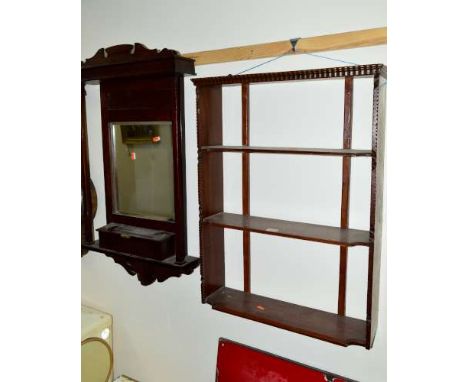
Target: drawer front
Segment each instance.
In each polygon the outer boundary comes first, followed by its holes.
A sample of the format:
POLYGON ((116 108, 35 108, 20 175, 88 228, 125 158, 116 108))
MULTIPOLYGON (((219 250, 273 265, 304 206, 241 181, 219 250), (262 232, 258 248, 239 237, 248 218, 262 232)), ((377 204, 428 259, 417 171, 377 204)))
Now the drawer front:
POLYGON ((175 235, 171 233, 159 231, 161 233, 160 237, 156 240, 152 238, 136 237, 128 234, 117 232, 109 232, 104 227, 99 230, 99 239, 101 247, 117 251, 144 257, 151 258, 158 260, 162 260, 175 255, 175 235))

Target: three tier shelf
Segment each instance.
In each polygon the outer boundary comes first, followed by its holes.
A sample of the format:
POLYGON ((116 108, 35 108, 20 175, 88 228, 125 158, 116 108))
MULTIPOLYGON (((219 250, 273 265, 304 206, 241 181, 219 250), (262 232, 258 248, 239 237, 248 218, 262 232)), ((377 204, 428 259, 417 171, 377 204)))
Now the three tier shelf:
POLYGON ((371 349, 377 329, 382 226, 384 138, 385 104, 384 82, 386 78, 386 67, 381 64, 374 64, 287 72, 267 73, 193 79, 197 94, 198 155, 200 222, 200 244, 202 283, 202 302, 210 304, 213 309, 326 341, 342 346, 357 345, 371 349), (344 78, 344 111, 343 144, 341 149, 283 147, 262 147, 249 145, 249 90, 251 84, 284 81, 324 80, 344 78), (342 157, 341 225, 337 227, 274 219, 250 215, 250 166, 249 157, 250 153, 261 154, 278 154, 336 156, 342 157), (340 258, 338 308, 336 314, 294 304, 251 293, 250 249, 250 232, 332 244, 340 247, 340 258), (370 225, 369 232, 348 227, 351 157, 371 157, 372 168, 371 177, 370 225), (366 321, 346 316, 346 287, 348 246, 364 246, 369 248, 367 281, 367 302, 366 321), (351 149, 353 98, 353 81, 355 77, 373 77, 372 149, 368 150, 351 149), (222 89, 223 85, 240 85, 242 90, 242 146, 223 146, 222 105, 222 89), (224 152, 236 152, 242 154, 242 214, 226 213, 223 204, 223 156, 224 152), (225 228, 243 231, 243 253, 244 287, 242 291, 227 287, 225 283, 225 249, 224 232, 225 228))

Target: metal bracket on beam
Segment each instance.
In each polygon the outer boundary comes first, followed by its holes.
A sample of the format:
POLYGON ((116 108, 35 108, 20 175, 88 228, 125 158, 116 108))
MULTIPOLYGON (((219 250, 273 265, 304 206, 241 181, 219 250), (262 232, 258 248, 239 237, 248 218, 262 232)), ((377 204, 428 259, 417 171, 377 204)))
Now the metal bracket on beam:
POLYGON ((294 52, 296 52, 296 47, 297 43, 300 39, 300 37, 298 38, 293 38, 289 40, 291 44, 292 50, 294 52))

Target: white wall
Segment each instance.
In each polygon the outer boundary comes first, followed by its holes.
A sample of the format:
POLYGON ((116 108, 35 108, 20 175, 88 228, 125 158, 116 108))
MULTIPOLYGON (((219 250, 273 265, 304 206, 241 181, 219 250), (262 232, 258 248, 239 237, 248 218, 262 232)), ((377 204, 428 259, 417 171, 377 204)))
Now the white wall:
MULTIPOLYGON (((111 260, 100 254, 91 253, 82 258, 82 298, 84 303, 109 312, 114 316, 115 375, 123 373, 145 382, 214 381, 217 341, 222 336, 307 364, 362 381, 386 381, 386 258, 384 250, 382 261, 380 320, 374 347, 370 351, 354 346, 345 348, 215 311, 200 302, 200 276, 198 268, 192 275, 144 287, 111 260)), ((92 56, 98 48, 121 43, 142 42, 150 48, 168 47, 184 52, 218 48, 375 27, 386 25, 386 13, 384 0, 353 1, 214 1, 158 1, 152 0, 126 1, 82 0, 82 59, 92 56)), ((310 157, 283 158, 253 156, 252 214, 338 225, 341 170, 339 159, 310 157)), ((323 82, 267 87, 259 86, 252 90, 252 143, 268 142, 277 145, 299 144, 307 146, 336 147, 340 144, 342 113, 342 83, 338 81, 328 85, 323 82)), ((252 242, 253 289, 260 293, 331 311, 336 309, 339 252, 337 247, 287 239, 254 235, 252 242), (294 273, 292 280, 280 280, 283 269, 294 273)), ((188 245, 190 255, 199 255, 196 147, 195 92, 188 77, 185 82, 187 159, 188 245)), ((105 225, 104 194, 98 87, 88 87, 87 111, 90 148, 91 174, 98 190, 99 206, 94 227, 105 225)), ((355 228, 368 228, 369 161, 363 158, 353 160, 351 223, 355 228)), ((361 318, 365 317, 366 251, 357 248, 350 251, 348 314, 361 318)), ((356 84, 354 127, 354 147, 369 147, 369 94, 364 82, 356 84)), ((288 70, 340 65, 333 62, 308 56, 283 57, 253 72, 288 70)), ((239 143, 239 91, 233 88, 226 92, 225 138, 228 142, 239 143)), ((241 283, 241 252, 238 232, 226 231, 229 250, 227 254, 228 284, 235 287, 241 283)), ((375 47, 325 53, 329 56, 359 63, 386 63, 386 47, 375 47)), ((227 155, 226 170, 233 174, 234 181, 227 181, 226 210, 235 211, 240 207, 239 157, 227 155)), ((235 73, 264 60, 196 67, 198 77, 235 73)))

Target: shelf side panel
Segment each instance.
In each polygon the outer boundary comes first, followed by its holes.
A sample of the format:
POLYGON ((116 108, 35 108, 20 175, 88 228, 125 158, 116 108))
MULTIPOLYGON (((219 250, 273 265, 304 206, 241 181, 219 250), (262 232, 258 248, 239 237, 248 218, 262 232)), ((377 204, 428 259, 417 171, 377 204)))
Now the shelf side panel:
POLYGON ((369 256, 367 310, 368 332, 367 347, 371 349, 376 333, 378 324, 379 302, 380 268, 381 263, 383 206, 384 198, 383 194, 384 180, 385 130, 386 106, 386 88, 385 84, 386 80, 381 76, 375 75, 374 81, 372 143, 372 147, 374 154, 372 161, 371 202, 371 212, 370 231, 373 238, 373 244, 369 250, 369 256))
POLYGON ((223 153, 214 153, 214 155, 207 155, 199 149, 205 145, 222 145, 223 141, 222 126, 222 88, 218 86, 208 86, 206 87, 197 87, 197 114, 199 161, 198 167, 199 179, 200 248, 202 283, 202 301, 204 302, 207 296, 225 285, 224 238, 224 229, 219 227, 205 227, 201 222, 207 216, 223 211, 223 153))

